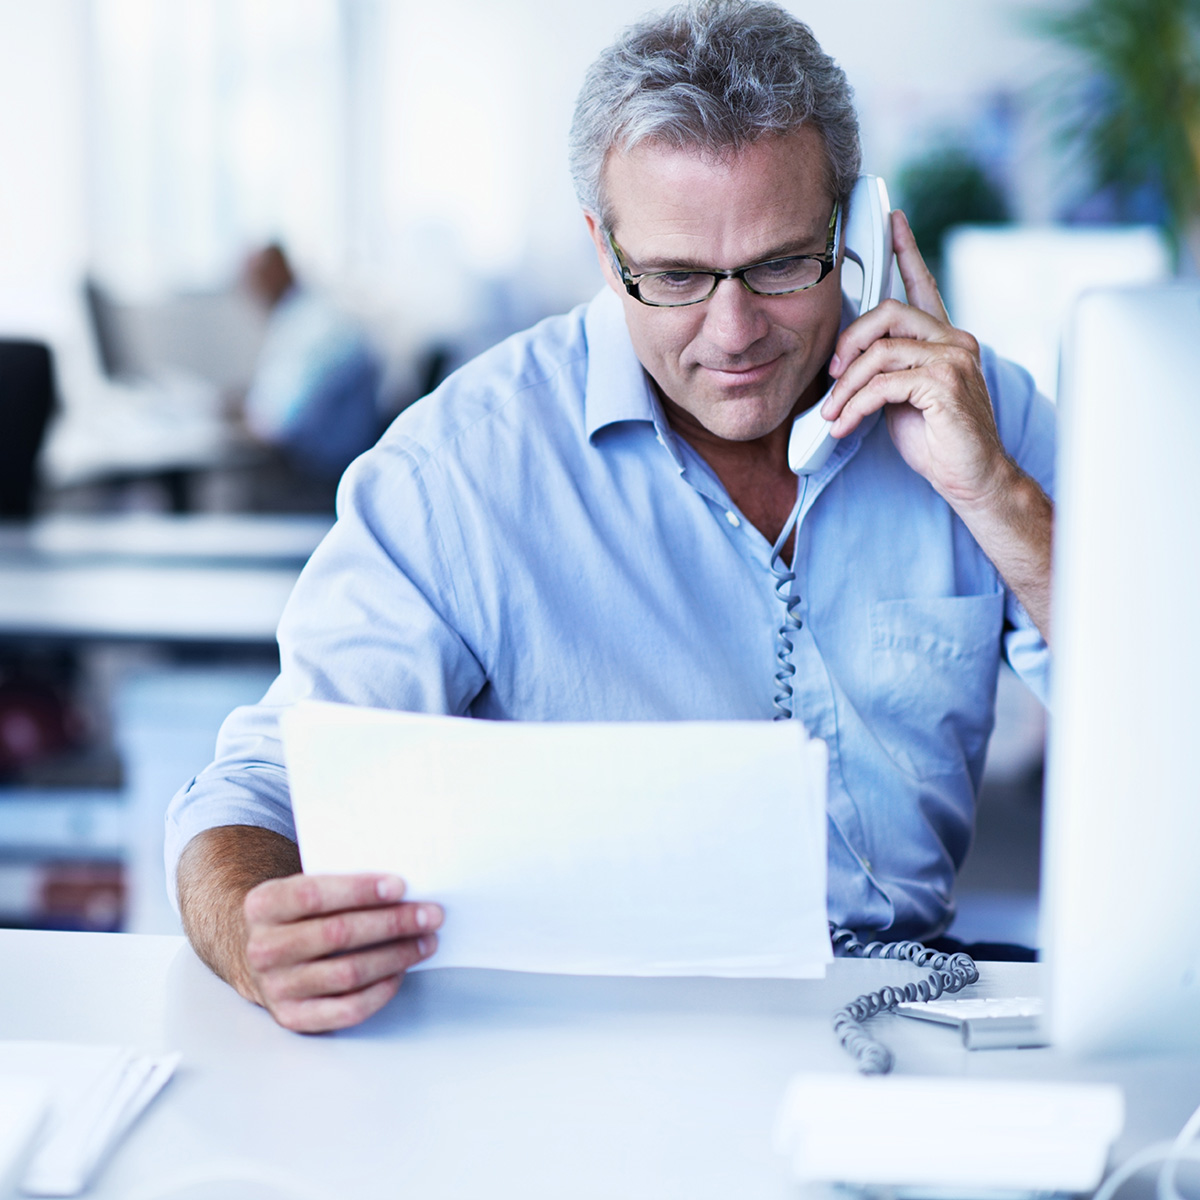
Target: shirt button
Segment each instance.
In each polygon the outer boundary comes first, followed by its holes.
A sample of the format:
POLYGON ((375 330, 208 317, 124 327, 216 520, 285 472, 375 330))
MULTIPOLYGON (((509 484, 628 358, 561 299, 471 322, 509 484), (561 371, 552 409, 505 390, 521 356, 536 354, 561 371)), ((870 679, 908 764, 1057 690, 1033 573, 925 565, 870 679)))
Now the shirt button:
POLYGON ((725 516, 730 525, 734 527, 740 527, 741 522, 737 514, 732 511, 726 511, 725 516))

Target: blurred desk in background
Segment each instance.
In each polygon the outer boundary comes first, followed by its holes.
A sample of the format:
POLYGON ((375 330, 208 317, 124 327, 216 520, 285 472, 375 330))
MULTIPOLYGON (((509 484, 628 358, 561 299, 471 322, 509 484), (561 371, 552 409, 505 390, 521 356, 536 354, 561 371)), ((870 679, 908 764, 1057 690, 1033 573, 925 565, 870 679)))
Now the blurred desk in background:
POLYGON ((118 515, 57 515, 30 522, 0 523, 0 565, 20 559, 112 559, 180 562, 189 560, 206 564, 243 563, 303 565, 333 524, 327 517, 205 514, 174 516, 151 514, 122 514, 118 515))
POLYGON ((174 791, 211 759, 217 726, 233 707, 260 699, 277 670, 274 648, 277 622, 302 566, 332 524, 327 518, 217 515, 171 516, 137 514, 120 516, 54 516, 25 524, 0 524, 0 689, 10 677, 20 698, 0 707, 0 721, 16 721, 0 735, 37 735, 38 706, 61 707, 83 731, 75 745, 8 770, 0 790, 0 923, 171 932, 179 928, 165 898, 161 845, 163 810, 174 791))
POLYGON ((273 645, 278 619, 304 562, 331 526, 326 518, 213 515, 51 517, 25 525, 0 525, 0 637, 43 637, 273 645))
POLYGON ((300 570, 294 566, 138 564, 134 563, 0 562, 0 637, 126 640, 260 645, 274 643, 278 620, 300 570))
POLYGON ((55 491, 89 487, 120 487, 140 481, 161 483, 172 511, 181 512, 192 506, 190 482, 194 475, 231 468, 251 468, 265 453, 223 410, 224 402, 214 386, 181 376, 150 382, 67 378, 64 382, 64 405, 51 426, 39 464, 44 485, 55 491))

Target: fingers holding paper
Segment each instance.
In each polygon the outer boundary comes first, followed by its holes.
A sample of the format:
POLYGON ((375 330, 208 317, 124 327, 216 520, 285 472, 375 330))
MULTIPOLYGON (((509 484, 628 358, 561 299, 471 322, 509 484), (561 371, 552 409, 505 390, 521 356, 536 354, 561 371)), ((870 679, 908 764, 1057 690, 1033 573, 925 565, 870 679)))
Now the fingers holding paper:
POLYGON ((243 908, 246 935, 245 961, 257 997, 281 1025, 298 1032, 321 1032, 359 1024, 394 997, 406 970, 435 952, 443 911, 434 904, 403 902, 404 882, 394 875, 321 876, 293 875, 269 880, 247 892, 243 908))

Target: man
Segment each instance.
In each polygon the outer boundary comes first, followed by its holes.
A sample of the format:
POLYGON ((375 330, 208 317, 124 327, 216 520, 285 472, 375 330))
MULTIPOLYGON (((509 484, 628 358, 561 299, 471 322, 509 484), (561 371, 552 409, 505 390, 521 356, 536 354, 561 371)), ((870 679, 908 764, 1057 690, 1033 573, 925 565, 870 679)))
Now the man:
POLYGON ((249 257, 242 272, 247 291, 267 313, 266 335, 243 407, 246 426, 261 443, 278 451, 277 470, 259 471, 257 482, 265 507, 332 509, 336 481, 349 463, 375 441, 380 427, 378 400, 382 369, 379 358, 354 320, 334 306, 327 297, 299 282, 281 245, 270 244, 249 257))
POLYGON ((835 230, 860 166, 856 120, 844 76, 803 26, 771 3, 720 0, 673 10, 630 30, 590 69, 574 116, 571 159, 577 188, 608 288, 589 306, 546 322, 475 360, 399 420, 342 482, 339 523, 307 567, 280 625, 282 674, 259 706, 235 713, 223 729, 217 761, 175 799, 168 820, 168 863, 176 861, 182 917, 196 950, 232 984, 294 1030, 330 1029, 358 1022, 392 998, 407 967, 434 952, 440 909, 406 900, 396 877, 304 877, 300 872, 275 721, 279 708, 305 697, 499 719, 771 718, 783 706, 829 744, 829 905, 832 920, 893 936, 936 933, 951 920, 953 873, 967 850, 1001 653, 1038 689, 1047 667, 1052 417, 1027 376, 952 327, 903 217, 892 224, 909 305, 890 302, 854 321, 844 316, 835 230), (823 407, 840 441, 828 462, 801 487, 786 462, 790 420, 822 398, 831 377, 838 383, 823 407))

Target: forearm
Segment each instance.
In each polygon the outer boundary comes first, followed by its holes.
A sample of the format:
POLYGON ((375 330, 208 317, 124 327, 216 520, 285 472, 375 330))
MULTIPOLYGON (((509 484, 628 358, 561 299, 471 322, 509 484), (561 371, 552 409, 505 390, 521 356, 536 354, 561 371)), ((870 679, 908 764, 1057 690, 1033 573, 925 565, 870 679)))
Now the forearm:
POLYGON ((244 903, 247 892, 266 880, 295 874, 302 870, 297 846, 287 838, 270 830, 251 826, 227 826, 206 830, 189 841, 180 858, 177 875, 180 910, 185 931, 198 956, 215 972, 247 998, 262 1003, 245 961, 246 933, 244 903))
POLYGON ((997 485, 987 497, 972 505, 955 505, 956 510, 1009 588, 1020 602, 1048 644, 1051 636, 1051 607, 1052 543, 1054 512, 1053 504, 1037 482, 1011 462, 997 485))

